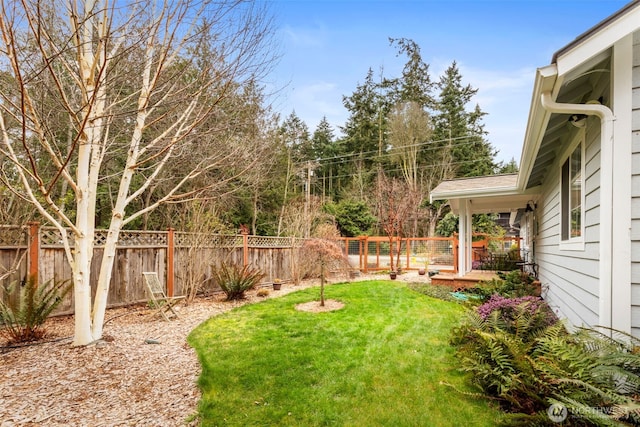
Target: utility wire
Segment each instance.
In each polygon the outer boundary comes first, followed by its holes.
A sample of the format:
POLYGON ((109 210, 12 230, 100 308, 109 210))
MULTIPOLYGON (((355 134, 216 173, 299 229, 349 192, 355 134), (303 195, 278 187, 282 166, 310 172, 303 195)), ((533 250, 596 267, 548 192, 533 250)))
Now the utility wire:
MULTIPOLYGON (((414 144, 397 147, 392 146, 387 149, 389 150, 380 156, 377 150, 345 154, 341 155, 299 162, 295 162, 294 165, 298 166, 307 164, 311 161, 315 163, 324 163, 324 165, 338 164, 343 163, 342 161, 338 162, 327 162, 331 160, 342 160, 356 157, 366 159, 370 159, 384 157, 395 155, 392 151, 397 150, 404 150, 409 148, 420 147, 448 141, 458 141, 473 138, 481 135, 477 135, 468 135, 459 137, 443 139, 444 140, 427 141, 414 144)), ((469 144, 475 143, 476 141, 469 140, 449 145, 451 147, 457 147, 469 144)), ((441 149, 447 146, 431 146, 424 151, 432 151, 441 149)))
MULTIPOLYGON (((416 167, 417 170, 424 170, 431 169, 448 165, 456 166, 457 165, 469 164, 474 163, 478 161, 477 159, 473 160, 467 160, 463 161, 442 163, 436 164, 424 165, 416 167)), ((350 174, 334 175, 330 176, 321 177, 316 177, 316 181, 326 178, 326 179, 330 179, 347 178, 356 176, 362 174, 355 173, 350 174)), ((398 168, 394 169, 385 169, 385 172, 400 172, 404 169, 398 168)))

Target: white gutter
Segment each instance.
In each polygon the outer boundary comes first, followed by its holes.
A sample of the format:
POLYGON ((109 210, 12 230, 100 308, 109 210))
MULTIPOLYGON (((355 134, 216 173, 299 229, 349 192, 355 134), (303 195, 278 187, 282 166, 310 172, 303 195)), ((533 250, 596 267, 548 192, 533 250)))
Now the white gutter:
POLYGON ((600 248, 599 271, 600 288, 599 303, 599 320, 600 326, 612 328, 612 279, 613 223, 613 123, 615 119, 611 109, 603 105, 597 104, 578 104, 558 103, 554 101, 550 92, 546 91, 541 94, 541 104, 546 111, 553 113, 595 115, 601 120, 600 175, 600 248))

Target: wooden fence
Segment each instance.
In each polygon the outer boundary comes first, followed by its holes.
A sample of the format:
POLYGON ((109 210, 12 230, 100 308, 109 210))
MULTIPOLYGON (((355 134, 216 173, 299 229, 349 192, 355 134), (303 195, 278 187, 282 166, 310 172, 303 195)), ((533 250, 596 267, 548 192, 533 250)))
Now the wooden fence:
MULTIPOLYGON (((211 279, 212 269, 224 261, 239 265, 249 265, 262 271, 265 275, 264 282, 272 282, 275 278, 293 280, 302 268, 297 261, 302 239, 245 235, 200 234, 170 231, 124 231, 120 233, 109 291, 108 304, 112 307, 147 301, 142 272, 156 271, 169 296, 186 295, 190 283, 202 283, 205 288, 212 289, 216 286, 211 279)), ((0 226, 0 299, 14 298, 5 291, 8 284, 23 282, 28 276, 36 277, 39 283, 71 279, 72 274, 62 243, 62 237, 58 229, 33 223, 25 227, 0 226)), ((405 238, 394 242, 394 263, 399 250, 400 267, 406 270, 417 269, 425 266, 432 270, 457 272, 458 238, 435 238, 405 238)), ((389 237, 364 236, 356 238, 343 238, 338 241, 353 268, 366 272, 389 269, 389 237)), ((94 248, 91 277, 97 279, 107 234, 107 230, 96 230, 94 237, 94 248)), ((485 250, 493 246, 498 250, 504 250, 514 243, 519 244, 519 239, 500 238, 498 243, 485 240, 474 241, 474 249, 485 250)), ((73 311, 73 295, 69 295, 59 308, 57 313, 69 313, 73 311)), ((95 293, 96 283, 91 284, 95 293)))
MULTIPOLYGON (((211 270, 224 261, 242 265, 250 265, 261 270, 265 275, 264 281, 272 281, 275 277, 290 281, 294 273, 296 250, 301 244, 301 239, 240 235, 204 235, 167 230, 163 231, 122 231, 118 240, 108 300, 111 307, 147 301, 142 272, 157 271, 168 295, 185 295, 190 278, 194 271, 194 262, 200 265, 195 280, 204 281, 205 285, 211 285, 211 270)), ((26 227, 0 226, 0 298, 12 298, 4 292, 9 283, 22 282, 29 276, 36 277, 41 284, 51 280, 63 280, 72 278, 72 273, 64 251, 59 230, 52 227, 41 227, 35 222, 26 227)), ((94 252, 92 262, 92 278, 97 278, 103 254, 107 230, 96 230, 94 238, 94 252)), ((62 304, 56 312, 65 313, 73 311, 73 298, 71 294, 62 304)), ((95 282, 92 286, 95 293, 95 282)))

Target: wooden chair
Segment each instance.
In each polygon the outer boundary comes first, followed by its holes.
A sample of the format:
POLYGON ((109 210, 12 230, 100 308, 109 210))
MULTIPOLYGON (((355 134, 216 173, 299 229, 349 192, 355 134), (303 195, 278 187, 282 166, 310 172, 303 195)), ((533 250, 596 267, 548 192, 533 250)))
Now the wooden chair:
POLYGON ((149 303, 150 307, 155 311, 151 314, 160 314, 164 319, 168 321, 172 318, 178 318, 178 313, 174 310, 173 306, 181 300, 185 298, 184 296, 172 297, 167 297, 163 287, 160 283, 157 272, 143 272, 144 279, 146 283, 148 293, 150 298, 149 303))

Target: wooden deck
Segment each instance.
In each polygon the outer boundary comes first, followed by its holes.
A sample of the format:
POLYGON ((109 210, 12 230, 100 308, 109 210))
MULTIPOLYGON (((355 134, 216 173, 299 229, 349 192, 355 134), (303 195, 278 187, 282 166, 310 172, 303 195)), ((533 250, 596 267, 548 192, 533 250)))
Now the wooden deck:
POLYGON ((454 289, 465 287, 474 287, 478 282, 491 280, 498 277, 497 272, 495 271, 487 271, 473 270, 462 277, 458 277, 456 273, 441 273, 431 277, 431 283, 435 285, 445 285, 450 286, 454 289))

